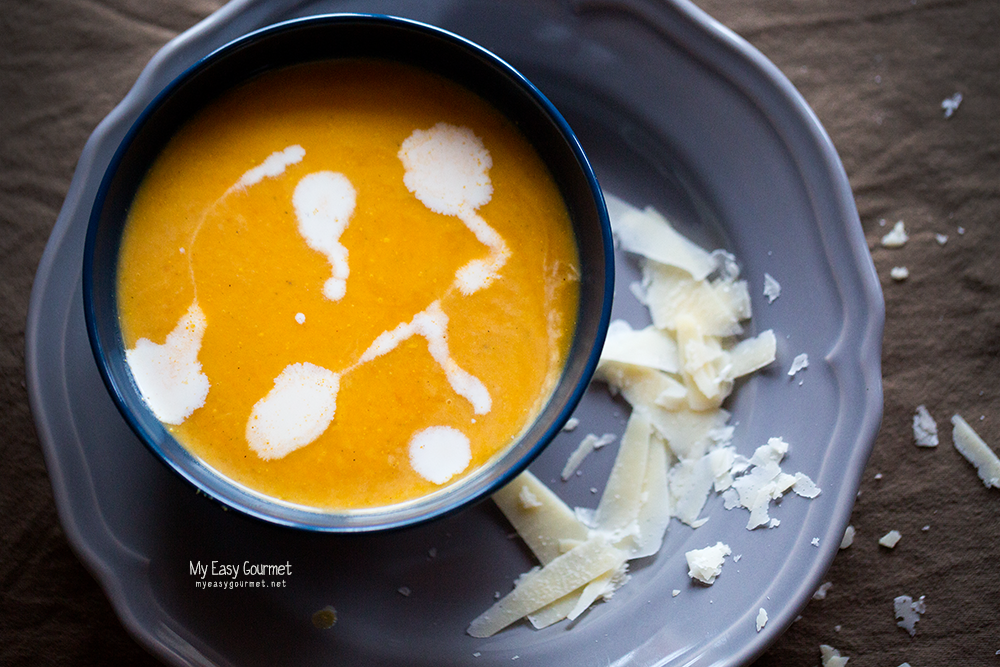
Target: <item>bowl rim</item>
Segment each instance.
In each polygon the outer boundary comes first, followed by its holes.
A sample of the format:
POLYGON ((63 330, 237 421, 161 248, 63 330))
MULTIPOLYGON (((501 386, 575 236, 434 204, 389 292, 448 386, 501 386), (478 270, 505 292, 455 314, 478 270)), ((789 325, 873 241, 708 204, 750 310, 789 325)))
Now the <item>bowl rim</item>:
MULTIPOLYGON (((453 32, 423 22, 387 14, 335 12, 292 19, 265 26, 230 41, 202 57, 171 80, 138 114, 116 149, 102 178, 89 216, 84 244, 82 283, 84 317, 90 346, 103 382, 119 413, 141 442, 165 466, 208 497, 251 518, 285 527, 323 533, 361 533, 393 531, 443 518, 481 502, 527 468, 561 430, 583 396, 596 369, 610 319, 614 288, 614 257, 611 227, 603 194, 592 167, 570 125, 545 95, 514 67, 493 52, 453 32), (407 29, 425 38, 443 40, 492 65, 539 107, 541 114, 550 120, 569 149, 587 184, 600 228, 604 275, 600 285, 601 303, 596 332, 581 373, 561 409, 532 445, 500 473, 494 472, 528 432, 530 423, 507 449, 496 454, 490 462, 462 478, 455 486, 447 485, 431 493, 393 505, 342 511, 323 510, 278 499, 239 483, 188 451, 152 414, 132 380, 126 389, 114 375, 107 351, 123 344, 120 338, 108 341, 101 335, 94 301, 95 287, 94 257, 99 225, 111 185, 135 139, 141 134, 151 116, 180 88, 203 73, 225 55, 263 39, 316 24, 333 25, 360 24, 407 29), (141 406, 162 429, 168 453, 133 412, 132 402, 141 406), (472 481, 482 478, 488 480, 470 493, 472 481), (420 505, 431 503, 431 508, 420 510, 420 505)), ((541 417, 563 379, 559 380, 537 415, 541 417)), ((577 346, 578 322, 563 373, 577 346)), ((253 72, 233 85, 243 82, 262 72, 253 72)), ((577 315, 583 313, 582 294, 577 315)))

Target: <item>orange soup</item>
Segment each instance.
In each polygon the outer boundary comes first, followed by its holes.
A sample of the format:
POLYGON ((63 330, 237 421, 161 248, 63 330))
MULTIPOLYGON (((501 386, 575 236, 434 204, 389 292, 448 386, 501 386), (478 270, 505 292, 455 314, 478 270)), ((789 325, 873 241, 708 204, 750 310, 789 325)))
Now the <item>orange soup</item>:
POLYGON ((310 64, 264 74, 210 104, 175 135, 145 177, 130 211, 119 256, 118 305, 129 366, 148 406, 186 448, 222 474, 262 494, 303 506, 324 509, 370 508, 408 501, 457 482, 510 447, 543 407, 560 376, 575 325, 579 294, 577 248, 564 202, 542 160, 512 124, 489 104, 450 81, 408 66, 382 61, 352 60, 310 64))

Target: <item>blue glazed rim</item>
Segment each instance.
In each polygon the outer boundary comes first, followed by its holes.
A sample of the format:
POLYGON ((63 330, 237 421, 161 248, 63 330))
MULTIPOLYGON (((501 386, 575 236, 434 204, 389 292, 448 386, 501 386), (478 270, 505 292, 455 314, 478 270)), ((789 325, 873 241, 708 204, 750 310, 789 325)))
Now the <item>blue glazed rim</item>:
POLYGON ((162 90, 139 115, 117 149, 102 179, 89 221, 84 250, 83 273, 84 313, 89 340, 101 376, 118 410, 135 434, 161 462, 206 495, 248 516, 282 526, 321 532, 354 533, 403 528, 446 516, 482 500, 523 471, 557 435, 581 399, 596 368, 610 318, 614 287, 614 257, 610 223, 598 180, 572 129, 551 102, 515 68, 488 50, 454 33, 418 21, 377 14, 330 14, 286 21, 256 30, 217 49, 191 66, 162 90), (387 507, 339 512, 321 511, 277 500, 238 484, 193 456, 171 436, 143 402, 125 361, 116 303, 117 261, 121 230, 135 191, 161 147, 192 113, 207 105, 214 97, 265 71, 299 63, 339 57, 378 57, 413 63, 457 81, 497 107, 534 143, 551 170, 570 211, 581 261, 581 294, 576 332, 561 379, 532 426, 503 456, 453 485, 413 501, 387 507), (350 30, 351 39, 330 45, 328 30, 350 30), (387 35, 397 39, 387 49, 387 35))

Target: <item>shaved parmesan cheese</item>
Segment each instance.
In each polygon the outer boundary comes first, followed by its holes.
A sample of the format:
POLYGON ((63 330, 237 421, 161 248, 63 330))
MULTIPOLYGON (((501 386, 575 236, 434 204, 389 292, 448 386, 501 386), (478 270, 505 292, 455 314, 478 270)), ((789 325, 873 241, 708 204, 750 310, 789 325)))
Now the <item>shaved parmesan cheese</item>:
POLYGON ((896 625, 906 630, 913 637, 916 632, 915 624, 920 620, 920 616, 926 611, 925 601, 925 596, 921 596, 915 603, 909 595, 904 595, 894 598, 894 615, 898 620, 896 625))
POLYGON ((578 418, 574 417, 570 417, 567 421, 563 427, 562 431, 570 432, 576 429, 580 422, 578 418))
POLYGON ((539 570, 523 577, 514 590, 473 621, 467 630, 469 635, 479 638, 489 637, 510 624, 560 598, 608 571, 617 568, 624 560, 624 555, 612 546, 603 535, 598 534, 574 549, 557 557, 539 570))
POLYGON ((766 624, 768 620, 768 616, 766 611, 762 606, 759 611, 755 621, 756 631, 759 632, 763 629, 766 624))
POLYGON ((635 521, 642 503, 642 484, 636 481, 644 479, 650 443, 650 425, 648 419, 639 411, 633 411, 621 441, 618 456, 610 473, 604 492, 595 513, 595 524, 598 529, 616 535, 628 531, 636 532, 635 521))
POLYGON ((955 448, 975 467, 980 478, 987 487, 1000 488, 1000 459, 959 414, 955 414, 952 418, 953 428, 953 440, 955 448))
POLYGON ((822 600, 826 598, 829 590, 833 586, 832 582, 825 582, 816 590, 811 599, 818 600, 822 600))
POLYGON ((780 296, 781 288, 779 282, 767 273, 764 274, 764 284, 763 295, 768 299, 768 303, 772 303, 780 296))
POLYGON ((823 644, 820 646, 821 656, 821 661, 822 667, 845 667, 849 659, 848 657, 841 656, 840 652, 836 649, 828 645, 823 644))
POLYGON ((605 360, 600 362, 594 376, 595 380, 605 382, 613 393, 620 393, 630 405, 651 405, 674 411, 687 406, 687 390, 684 385, 665 373, 648 367, 621 363, 615 361, 605 360))
POLYGON ((760 369, 774 361, 776 353, 776 339, 772 330, 766 330, 754 338, 744 339, 729 351, 729 369, 728 376, 732 379, 738 378, 760 369))
POLYGON ((566 463, 561 474, 563 481, 568 480, 586 457, 592 452, 615 440, 616 436, 613 434, 605 434, 599 437, 593 434, 588 434, 580 443, 575 451, 571 454, 566 463))
POLYGON ((814 498, 820 494, 820 490, 810 478, 799 471, 794 475, 795 479, 795 483, 792 487, 792 491, 801 497, 814 498))
POLYGON ((919 405, 913 418, 913 432, 915 441, 918 446, 925 447, 935 447, 939 444, 937 424, 924 405, 919 405))
POLYGON ((901 534, 896 530, 891 530, 877 541, 880 545, 891 549, 894 548, 901 538, 901 534))
POLYGON ((963 97, 962 93, 956 92, 955 94, 941 101, 941 107, 944 111, 944 118, 950 118, 955 113, 962 101, 963 97))
MULTIPOLYGON (((680 268, 698 280, 704 279, 716 269, 716 263, 710 254, 677 232, 668 220, 651 207, 640 210, 618 199, 614 204, 609 206, 609 216, 614 212, 611 222, 613 231, 621 246, 624 250, 646 257, 662 264, 680 268)), ((617 199, 606 194, 606 201, 617 199)))
POLYGON ((633 330, 627 322, 615 319, 609 326, 601 357, 602 361, 608 360, 651 368, 675 374, 679 370, 677 344, 669 335, 652 326, 639 330, 633 330))
POLYGON ((648 456, 642 490, 643 503, 636 518, 638 535, 635 539, 630 558, 640 558, 652 555, 658 552, 662 543, 673 509, 668 489, 668 459, 666 447, 662 440, 654 435, 651 439, 648 450, 648 456))
POLYGON ((518 533, 542 564, 549 563, 561 554, 560 541, 568 539, 583 541, 588 537, 588 529, 577 518, 574 512, 553 492, 529 471, 525 471, 509 484, 494 494, 492 498, 518 533), (520 498, 525 489, 539 502, 539 506, 525 507, 520 498))
POLYGON ((904 223, 901 220, 896 222, 892 230, 881 238, 881 242, 884 247, 892 248, 901 247, 907 242, 909 238, 905 231, 904 223))
POLYGON ((841 549, 845 549, 851 546, 853 542, 855 534, 855 530, 852 525, 848 525, 846 529, 839 548, 841 549))
POLYGON ((646 304, 649 308, 653 323, 658 328, 672 331, 677 328, 677 320, 685 316, 695 318, 706 335, 722 337, 736 335, 743 331, 739 322, 750 317, 750 300, 745 281, 716 280, 711 282, 693 278, 686 272, 670 266, 647 261, 644 266, 643 276, 646 304))
POLYGON ((711 546, 686 552, 685 556, 689 569, 688 573, 690 577, 707 585, 712 585, 721 572, 725 557, 732 554, 730 547, 720 541, 711 546))
POLYGON ((808 355, 803 353, 796 356, 787 374, 791 377, 809 366, 808 355))

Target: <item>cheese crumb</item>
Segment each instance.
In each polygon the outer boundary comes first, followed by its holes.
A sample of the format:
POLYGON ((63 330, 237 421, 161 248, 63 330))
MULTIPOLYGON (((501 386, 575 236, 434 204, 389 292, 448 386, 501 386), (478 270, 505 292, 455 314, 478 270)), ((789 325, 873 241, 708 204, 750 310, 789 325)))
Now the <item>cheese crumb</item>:
POLYGON ((756 618, 755 624, 757 633, 763 629, 766 624, 768 620, 768 616, 766 610, 762 607, 761 607, 756 618))
POLYGON ((592 452, 614 441, 617 437, 613 434, 605 434, 599 437, 594 434, 587 434, 583 439, 573 453, 569 456, 561 474, 562 481, 565 481, 569 479, 588 455, 592 452))
POLYGON ((769 274, 765 272, 764 281, 763 295, 768 299, 768 303, 773 303, 780 295, 781 287, 778 281, 769 274))
POLYGON ((909 595, 902 595, 894 598, 894 612, 895 618, 899 619, 896 625, 906 630, 913 637, 916 632, 915 624, 920 620, 920 616, 926 611, 925 596, 921 596, 915 603, 909 595))
POLYGON ((901 534, 896 530, 891 530, 877 541, 880 545, 891 549, 894 548, 901 538, 901 534))
POLYGON ((567 421, 562 430, 570 432, 576 429, 580 422, 578 418, 574 417, 570 417, 567 421))
POLYGON ((811 541, 811 545, 815 547, 819 547, 820 543, 820 541, 818 537, 814 537, 811 541))
POLYGON ((824 600, 827 596, 828 592, 833 585, 832 582, 825 582, 816 590, 811 599, 818 600, 824 600))
POLYGON ((936 423, 924 405, 919 405, 913 418, 913 428, 914 438, 917 446, 926 447, 936 447, 939 443, 937 427, 936 423))
POLYGON ((519 495, 519 499, 521 506, 525 509, 529 509, 541 507, 542 503, 527 485, 522 485, 519 495))
POLYGON ((848 525, 846 529, 839 548, 841 549, 845 549, 851 546, 853 542, 855 534, 855 529, 852 525, 848 525))
POLYGON ((903 266, 895 266, 890 271, 890 275, 892 279, 898 281, 902 281, 906 280, 909 276, 909 272, 907 267, 903 266))
POLYGON ((901 247, 907 242, 909 238, 905 230, 904 224, 901 220, 896 222, 892 230, 882 237, 881 243, 884 247, 891 248, 901 247))
POLYGON ((711 546, 686 552, 685 556, 689 569, 688 573, 691 578, 708 585, 712 585, 720 574, 724 562, 724 558, 732 553, 730 547, 720 541, 711 546))
POLYGON ((941 108, 943 109, 945 118, 949 118, 953 115, 960 105, 963 99, 963 95, 958 91, 951 96, 941 101, 941 108))
POLYGON ((800 371, 808 367, 809 365, 808 356, 805 352, 796 356, 787 374, 790 377, 795 375, 800 371))
POLYGON ((953 440, 955 448, 975 467, 980 478, 987 487, 1000 488, 1000 459, 960 415, 956 414, 952 417, 953 429, 953 440))
POLYGON ((844 667, 850 658, 841 655, 839 651, 831 646, 823 644, 820 646, 822 667, 844 667))
POLYGON ((949 237, 944 234, 938 233, 934 236, 938 244, 944 246, 947 242, 949 237))
POLYGON ((681 591, 679 590, 681 589, 673 589, 672 592, 672 597, 675 597, 679 595, 681 591))

